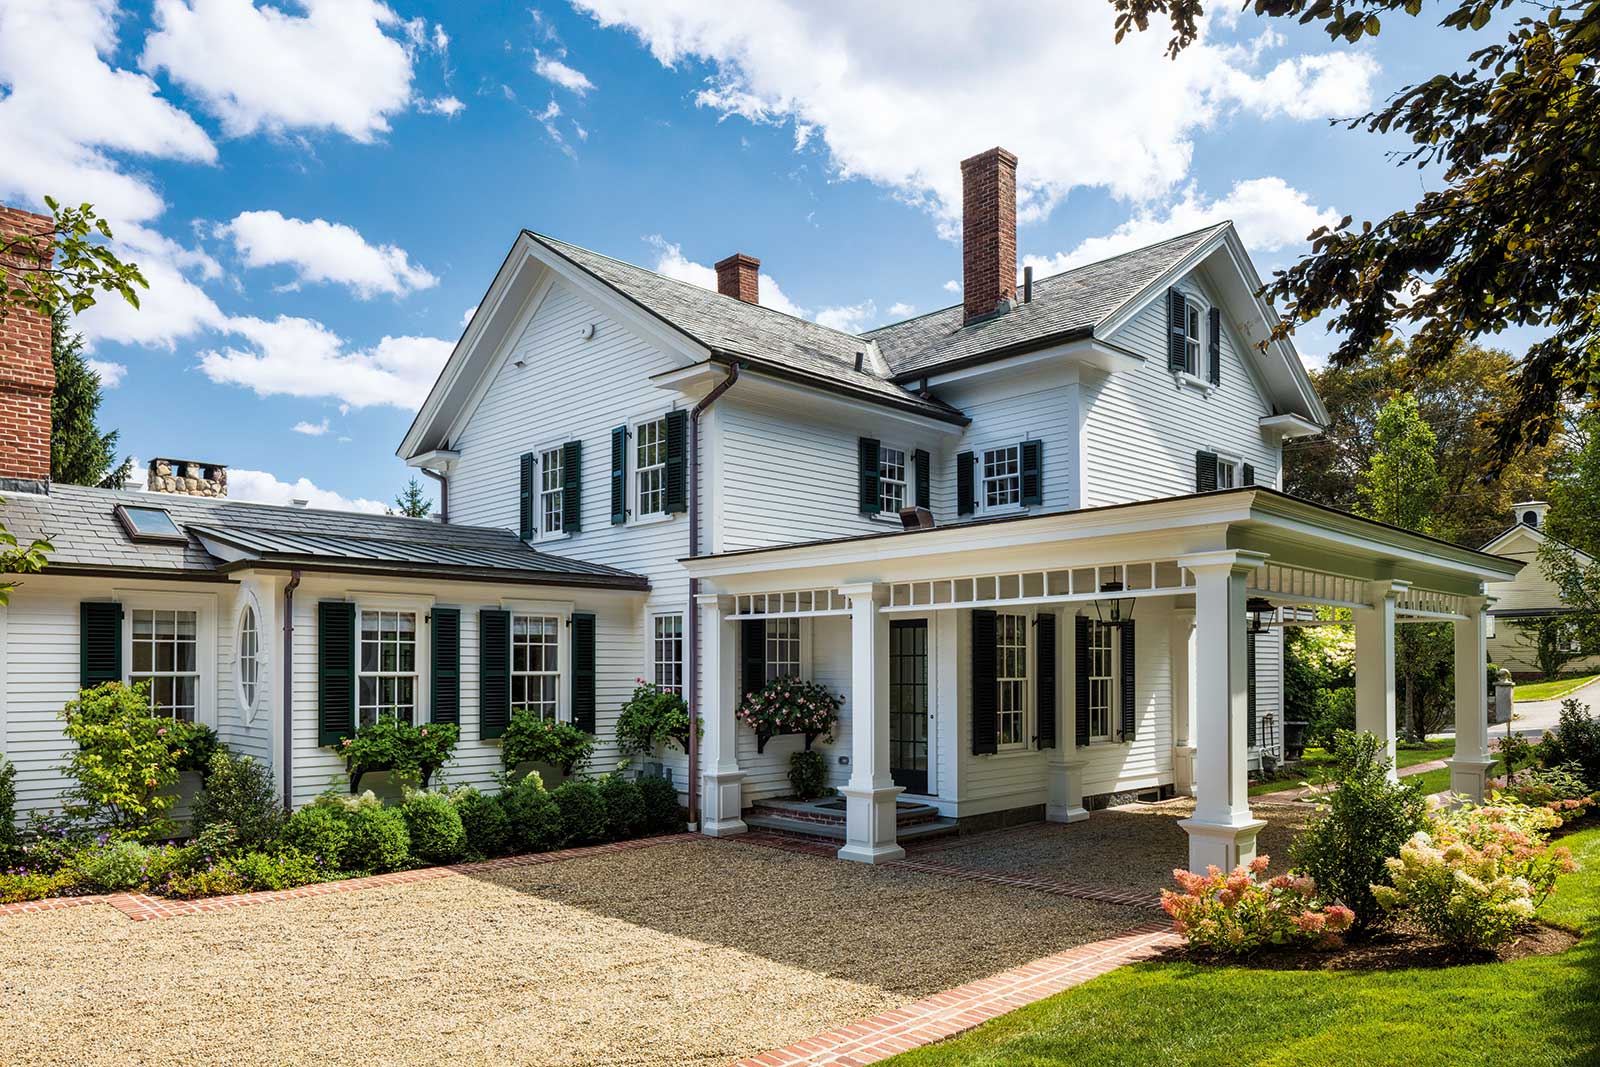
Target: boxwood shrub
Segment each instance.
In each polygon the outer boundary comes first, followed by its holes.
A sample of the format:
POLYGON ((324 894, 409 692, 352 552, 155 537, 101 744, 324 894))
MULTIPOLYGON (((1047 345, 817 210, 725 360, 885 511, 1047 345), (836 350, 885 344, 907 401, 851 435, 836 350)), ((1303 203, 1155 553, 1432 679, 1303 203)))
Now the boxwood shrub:
POLYGON ((614 840, 621 840, 637 836, 646 829, 646 814, 643 796, 637 783, 618 774, 609 774, 600 781, 599 786, 606 810, 607 824, 607 838, 614 840))
POLYGON ((506 854, 511 845, 511 825, 504 806, 497 797, 485 794, 477 789, 468 788, 457 792, 452 797, 457 812, 462 822, 466 841, 466 854, 473 858, 493 858, 506 854))
POLYGON ((530 774, 503 791, 498 798, 506 816, 508 827, 508 845, 511 851, 519 853, 548 851, 559 846, 561 842, 561 814, 551 794, 546 792, 538 775, 530 774))
POLYGON ((345 864, 345 853, 351 837, 351 829, 338 810, 324 806, 313 805, 296 810, 286 822, 281 837, 283 844, 305 855, 319 859, 322 864, 331 869, 341 869, 345 864))
POLYGON ((436 865, 452 863, 460 859, 466 848, 465 832, 461 817, 447 795, 440 793, 412 793, 406 797, 399 809, 407 826, 411 855, 422 862, 436 865))
POLYGON ((604 842, 608 837, 608 820, 606 803, 599 786, 590 781, 570 780, 549 794, 559 810, 561 843, 568 846, 579 846, 604 842))
POLYGON ((676 788, 668 779, 661 777, 647 777, 641 779, 638 783, 644 807, 645 831, 655 833, 672 833, 681 831, 685 826, 676 788))
POLYGON ((342 867, 347 870, 374 873, 386 873, 406 867, 410 859, 410 837, 406 820, 399 809, 368 806, 349 808, 342 814, 351 835, 343 853, 342 867))

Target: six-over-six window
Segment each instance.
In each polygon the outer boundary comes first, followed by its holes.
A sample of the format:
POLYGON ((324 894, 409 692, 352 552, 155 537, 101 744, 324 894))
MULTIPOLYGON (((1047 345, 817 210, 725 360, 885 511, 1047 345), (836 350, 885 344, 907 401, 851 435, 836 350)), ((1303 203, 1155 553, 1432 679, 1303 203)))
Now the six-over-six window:
POLYGON ((382 718, 391 718, 407 723, 415 723, 419 675, 417 652, 418 614, 412 610, 361 609, 359 625, 358 722, 363 726, 372 724, 382 718))
POLYGON ((997 740, 1000 748, 1016 748, 1026 745, 1026 721, 1028 702, 1028 617, 1021 614, 998 614, 996 621, 997 740))
POLYGON ((200 674, 199 670, 197 613, 191 610, 135 609, 132 613, 132 631, 131 640, 132 668, 129 678, 131 685, 148 681, 151 709, 158 714, 190 722, 195 721, 200 674))
POLYGON ((683 690, 683 615, 674 613, 652 616, 652 653, 653 683, 664 691, 681 694, 683 690))
POLYGON ((664 513, 666 512, 667 419, 663 418, 639 424, 635 430, 635 455, 636 513, 640 517, 664 513))
POLYGON ((881 512, 892 517, 907 506, 908 490, 907 453, 903 450, 881 444, 879 452, 879 482, 881 512))
POLYGON ((553 615, 515 614, 512 618, 511 706, 515 709, 532 711, 543 719, 553 721, 558 718, 560 691, 560 658, 559 654, 561 619, 553 615))
POLYGON ((996 508, 1017 505, 1021 500, 1021 472, 1020 447, 1017 443, 984 450, 982 458, 982 499, 984 508, 996 508))

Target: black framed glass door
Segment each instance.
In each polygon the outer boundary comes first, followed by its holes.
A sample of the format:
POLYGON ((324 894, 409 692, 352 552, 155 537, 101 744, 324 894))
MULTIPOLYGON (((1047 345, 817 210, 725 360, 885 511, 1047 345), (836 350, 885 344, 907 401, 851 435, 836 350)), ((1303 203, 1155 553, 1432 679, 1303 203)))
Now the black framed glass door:
POLYGON ((910 793, 926 794, 929 787, 929 731, 928 624, 926 619, 891 620, 889 639, 889 659, 890 768, 893 781, 910 793))

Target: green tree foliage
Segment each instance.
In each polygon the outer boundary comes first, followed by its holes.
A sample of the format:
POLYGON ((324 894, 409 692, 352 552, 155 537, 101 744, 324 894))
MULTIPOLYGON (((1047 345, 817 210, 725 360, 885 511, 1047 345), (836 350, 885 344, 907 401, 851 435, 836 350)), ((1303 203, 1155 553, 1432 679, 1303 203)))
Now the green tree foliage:
POLYGON ((1590 411, 1572 420, 1563 438, 1565 446, 1552 463, 1550 484, 1545 495, 1551 505, 1545 528, 1548 534, 1592 556, 1600 557, 1600 412, 1590 411))
POLYGON ((1366 466, 1356 478, 1357 514, 1409 530, 1430 533, 1434 524, 1433 512, 1444 486, 1435 459, 1437 436, 1421 415, 1415 395, 1401 392, 1390 399, 1378 414, 1373 436, 1374 447, 1366 466))
POLYGON ((109 225, 86 203, 73 207, 63 207, 50 197, 44 199, 53 217, 51 224, 34 232, 0 237, 0 261, 23 268, 0 273, 0 319, 6 318, 13 309, 25 309, 51 318, 59 311, 81 312, 95 304, 97 292, 118 294, 136 309, 140 304, 137 289, 149 287, 136 265, 122 262, 105 242, 113 239, 109 225), (46 253, 53 253, 46 263, 46 253))
POLYGON ((414 475, 395 499, 391 513, 414 518, 427 518, 431 513, 433 501, 425 495, 423 488, 414 475))
POLYGON ((67 311, 58 310, 52 318, 52 352, 56 381, 52 402, 51 478, 56 483, 123 488, 131 471, 133 461, 127 457, 118 465, 116 455, 119 432, 115 430, 101 432, 97 422, 98 410, 102 401, 101 380, 84 355, 82 335, 69 331, 67 311))
MULTIPOLYGON (((1525 5, 1523 17, 1480 37, 1496 13, 1513 8, 1512 0, 1341 0, 1252 0, 1256 16, 1320 24, 1332 39, 1352 44, 1382 31, 1385 16, 1437 15, 1444 29, 1466 33, 1477 46, 1458 70, 1440 72, 1400 90, 1376 111, 1345 121, 1347 126, 1410 142, 1392 153, 1394 160, 1433 172, 1416 204, 1382 219, 1320 228, 1311 235, 1312 253, 1268 282, 1264 291, 1286 310, 1280 333, 1325 315, 1342 340, 1330 359, 1336 367, 1352 365, 1401 326, 1412 333, 1411 352, 1421 371, 1445 362, 1463 341, 1523 325, 1545 331, 1518 366, 1506 404, 1490 417, 1500 461, 1560 430, 1564 400, 1593 396, 1600 387, 1600 175, 1600 3, 1525 5)), ((1112 0, 1117 38, 1147 29, 1152 17, 1171 22, 1169 53, 1175 55, 1197 39, 1204 0, 1112 0)))

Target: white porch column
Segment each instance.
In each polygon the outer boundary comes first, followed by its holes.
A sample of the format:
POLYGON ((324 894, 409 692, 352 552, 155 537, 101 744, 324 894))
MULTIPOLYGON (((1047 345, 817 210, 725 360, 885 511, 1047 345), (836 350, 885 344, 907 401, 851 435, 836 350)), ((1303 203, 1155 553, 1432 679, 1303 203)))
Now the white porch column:
POLYGON ((1356 703, 1356 729, 1379 737, 1390 765, 1389 778, 1398 780, 1395 766, 1397 730, 1396 705, 1396 604, 1409 587, 1408 582, 1383 580, 1371 583, 1369 590, 1369 606, 1352 610, 1355 631, 1356 703))
POLYGON ((1059 684, 1073 676, 1065 667, 1075 661, 1075 615, 1069 614, 1058 620, 1056 677, 1058 682, 1055 743, 1047 758, 1047 790, 1046 821, 1058 823, 1071 823, 1089 819, 1089 812, 1083 807, 1083 776, 1087 761, 1077 744, 1074 709, 1071 702, 1061 700, 1061 690, 1070 690, 1070 684, 1059 684))
POLYGON ((894 785, 889 768, 888 649, 888 619, 877 611, 877 591, 870 583, 839 588, 850 603, 852 624, 851 743, 851 776, 840 792, 846 799, 846 844, 837 852, 838 858, 876 864, 901 858, 906 854, 896 842, 896 801, 903 788, 894 785))
POLYGON ((748 829, 742 818, 742 784, 746 774, 738 767, 735 711, 738 698, 736 626, 726 618, 719 595, 702 593, 697 599, 701 617, 702 704, 705 709, 702 747, 701 832, 711 836, 727 836, 744 832, 748 829))
POLYGON ((1195 680, 1197 667, 1195 609, 1182 607, 1173 609, 1169 641, 1172 690, 1175 788, 1180 795, 1195 796, 1196 717, 1195 680))
POLYGON ((1251 815, 1248 798, 1246 619, 1246 579, 1266 561, 1264 554, 1230 550, 1185 557, 1178 562, 1195 577, 1197 662, 1193 684, 1196 705, 1195 816, 1179 822, 1189 835, 1189 869, 1202 872, 1212 864, 1226 871, 1255 858, 1257 833, 1267 824, 1251 815))
POLYGON ((1487 775, 1494 762, 1488 750, 1487 623, 1487 600, 1479 597, 1468 602, 1466 619, 1453 622, 1455 658, 1455 755, 1448 763, 1451 770, 1451 791, 1481 803, 1485 797, 1487 775))

